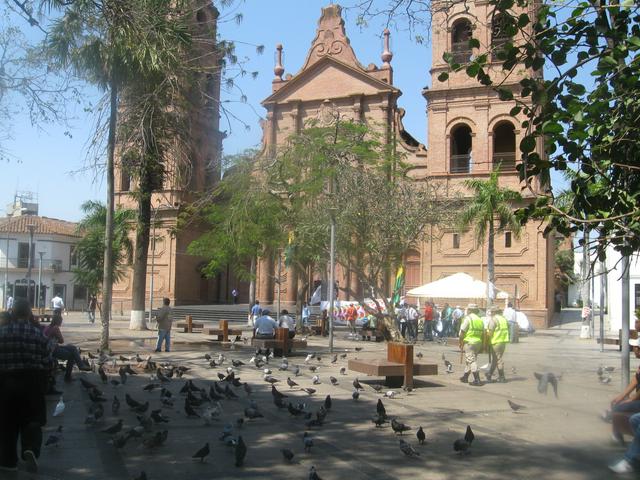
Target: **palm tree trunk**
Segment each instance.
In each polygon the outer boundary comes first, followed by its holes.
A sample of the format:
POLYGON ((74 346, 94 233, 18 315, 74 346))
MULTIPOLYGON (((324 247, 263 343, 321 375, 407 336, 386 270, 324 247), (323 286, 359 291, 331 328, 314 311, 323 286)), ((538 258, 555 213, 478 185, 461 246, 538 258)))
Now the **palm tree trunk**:
POLYGON ((492 284, 495 284, 495 267, 494 263, 495 249, 494 245, 495 239, 495 229, 492 219, 489 223, 488 246, 487 271, 488 269, 487 296, 487 308, 491 307, 493 303, 493 291, 492 284))
POLYGON ((109 327, 111 315, 112 292, 113 276, 113 249, 114 227, 114 164, 117 116, 118 110, 118 89, 115 81, 111 78, 110 85, 110 112, 107 151, 106 177, 107 189, 107 193, 104 250, 104 255, 102 313, 101 317, 102 329, 100 343, 100 351, 109 351, 109 327))
POLYGON ((134 258, 132 289, 132 308, 130 322, 130 330, 147 330, 145 314, 146 304, 146 284, 151 215, 151 200, 154 184, 152 170, 148 164, 149 160, 147 159, 143 167, 140 180, 138 203, 138 212, 134 258))

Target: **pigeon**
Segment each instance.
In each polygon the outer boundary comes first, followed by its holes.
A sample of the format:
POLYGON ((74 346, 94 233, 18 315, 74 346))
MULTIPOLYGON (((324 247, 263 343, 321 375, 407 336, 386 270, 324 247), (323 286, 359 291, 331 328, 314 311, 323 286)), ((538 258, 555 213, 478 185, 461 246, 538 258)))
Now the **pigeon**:
POLYGON ((153 422, 151 418, 143 415, 137 415, 136 417, 140 425, 144 430, 144 431, 149 432, 151 431, 153 426, 153 422))
POLYGON ((227 384, 225 388, 224 394, 227 398, 228 399, 237 399, 238 397, 231 389, 228 384, 227 384))
POLYGON ((397 394, 397 392, 390 390, 385 393, 385 397, 390 398, 394 398, 397 394))
POLYGON ((123 385, 126 383, 127 379, 126 369, 122 367, 120 367, 118 372, 120 377, 120 380, 123 385))
POLYGON ((240 360, 232 360, 232 363, 233 367, 238 368, 245 365, 245 363, 240 360))
POLYGON ((289 370, 288 369, 289 367, 288 362, 283 361, 278 369, 278 370, 283 371, 289 370))
POLYGON ((342 359, 346 359, 347 357, 347 353, 344 353, 340 355, 341 360, 342 359))
POLYGON ((313 388, 308 387, 306 388, 302 388, 301 390, 305 392, 309 395, 310 395, 314 394, 317 390, 313 388))
POLYGON ((472 431, 470 426, 467 426, 466 432, 464 438, 458 439, 454 441, 453 447, 454 451, 459 452, 463 454, 468 452, 473 441, 475 437, 472 431))
POLYGON ((411 457, 415 457, 420 455, 411 445, 402 439, 399 439, 399 445, 400 449, 406 456, 411 457))
POLYGON ((422 445, 424 444, 426 439, 426 435, 423 430, 421 426, 420 426, 416 434, 416 436, 420 445, 422 445))
POLYGON ((106 384, 108 381, 108 377, 105 372, 102 366, 101 365, 98 369, 98 372, 101 379, 104 384, 106 384))
POLYGON ((287 408, 289 412, 292 416, 298 416, 302 414, 303 412, 303 410, 295 407, 289 402, 287 406, 287 408))
POLYGON ((124 370, 127 374, 132 375, 137 375, 137 373, 133 370, 129 364, 127 364, 126 366, 125 364, 124 370))
POLYGON ((156 410, 152 410, 150 417, 156 424, 164 423, 168 423, 169 419, 168 418, 163 416, 160 409, 156 410))
POLYGON ((123 421, 121 418, 117 423, 103 430, 102 429, 102 433, 111 434, 115 434, 121 431, 121 430, 123 426, 123 421))
POLYGON ((130 408, 134 409, 142 407, 142 404, 131 397, 129 394, 125 394, 125 400, 127 404, 130 408))
POLYGON ((273 384, 272 387, 271 392, 273 397, 278 397, 282 399, 283 398, 287 398, 287 395, 283 394, 277 390, 275 386, 273 384))
POLYGON ((151 383, 149 384, 148 384, 144 387, 143 388, 144 391, 146 391, 150 392, 159 387, 160 387, 160 384, 155 383, 151 383))
POLYGON ((250 419, 262 418, 265 417, 261 414, 257 408, 253 408, 249 407, 250 408, 245 408, 244 412, 244 416, 250 419))
POLYGON ((293 388, 299 386, 298 384, 290 379, 290 377, 287 377, 287 383, 290 388, 293 388))
POLYGON ((339 383, 336 377, 330 376, 329 379, 331 384, 335 386, 339 384, 339 383))
POLYGON ((380 428, 382 427, 384 423, 388 423, 388 421, 385 417, 378 415, 372 418, 372 424, 373 422, 376 426, 376 428, 380 428))
POLYGON ((355 351, 358 352, 362 351, 363 349, 363 347, 355 347, 355 351))
POLYGON ((300 374, 300 368, 297 364, 294 370, 294 376, 299 376, 300 374))
POLYGON ((360 394, 358 390, 354 390, 352 394, 352 398, 355 402, 356 401, 359 399, 360 394))
POLYGON ((272 384, 272 385, 279 382, 279 380, 274 377, 267 374, 265 374, 263 378, 264 380, 265 381, 272 384))
POLYGON ((553 388, 556 399, 558 395, 557 391, 558 387, 557 383, 558 379, 553 373, 548 372, 544 373, 540 373, 534 372, 534 376, 538 381, 538 392, 541 393, 547 394, 548 385, 550 384, 553 388))
POLYGON ((315 466, 311 466, 309 473, 308 480, 322 480, 321 478, 317 473, 315 466))
POLYGON ((206 353, 205 352, 204 358, 205 360, 210 361, 212 358, 210 354, 206 353))
POLYGON ((97 421, 101 419, 104 415, 104 408, 101 403, 92 403, 89 408, 89 412, 93 417, 95 421, 97 421))
POLYGON ((247 447, 243 440, 242 436, 238 436, 237 443, 235 447, 235 466, 238 467, 242 466, 247 452, 247 447))
POLYGON ((378 393, 380 393, 383 389, 384 387, 382 385, 378 384, 372 384, 371 387, 378 393))
POLYGON ((313 385, 317 385, 321 383, 321 382, 318 375, 314 375, 312 378, 312 383, 313 385))
POLYGON ((405 431, 407 431, 411 430, 411 427, 400 422, 398 422, 394 417, 391 422, 391 425, 393 430, 396 434, 399 433, 402 435, 405 431))
POLYGON ((338 358, 337 354, 333 355, 333 356, 331 360, 331 363, 334 364, 337 362, 338 358))
POLYGON ((149 402, 148 401, 138 407, 132 409, 137 413, 143 414, 148 410, 149 406, 149 402))
POLYGON ((53 434, 50 434, 47 439, 45 443, 45 446, 53 446, 51 445, 58 447, 59 444, 62 438, 62 431, 63 427, 64 426, 60 425, 53 434))
POLYGON ((89 399, 94 403, 107 401, 106 400, 102 395, 102 392, 96 388, 94 388, 90 390, 89 389, 88 393, 89 399))
POLYGON ((518 411, 523 409, 527 407, 520 405, 508 399, 508 403, 511 409, 514 413, 517 413, 518 411))
POLYGON ((292 462, 293 458, 294 458, 294 454, 291 450, 287 449, 281 449, 281 452, 285 461, 290 462, 288 463, 292 462))
POLYGON ((446 369, 446 373, 452 373, 453 371, 453 367, 452 363, 448 360, 446 360, 444 361, 446 369))
POLYGON ((315 373, 318 369, 318 367, 314 365, 312 365, 307 368, 313 373, 315 373))
POLYGON ((332 405, 332 401, 330 395, 327 395, 324 402, 324 407, 327 411, 331 409, 332 405))
POLYGON ((124 447, 131 436, 133 436, 128 433, 120 433, 115 435, 112 439, 112 442, 115 447, 119 449, 124 447))
POLYGON ((191 457, 194 459, 200 459, 201 462, 203 462, 205 457, 209 455, 210 451, 209 443, 208 442, 191 457))
POLYGON ((421 352, 417 352, 416 355, 416 357, 422 359, 423 357, 423 353, 421 352))
POLYGON ((360 383, 358 379, 359 378, 355 378, 353 382, 353 387, 357 390, 364 390, 364 389, 360 383))
POLYGON ((311 466, 309 473, 308 480, 322 480, 321 478, 317 473, 315 466, 311 466))
POLYGON ((311 353, 309 354, 308 354, 304 361, 306 365, 311 359, 313 359, 315 355, 316 354, 311 353))
POLYGON ((201 417, 198 414, 189 403, 187 399, 185 399, 184 409, 186 414, 187 414, 187 417, 201 417))
POLYGON ((313 440, 308 431, 303 434, 303 441, 304 449, 305 453, 310 453, 313 446, 313 440))
POLYGON ((346 367, 341 367, 339 372, 341 375, 345 375, 347 374, 346 371, 346 367))
POLYGON ((65 404, 63 398, 63 396, 60 396, 60 398, 55 408, 53 413, 53 417, 55 417, 59 416, 63 414, 65 410, 65 404))
POLYGON ((207 409, 202 415, 203 420, 205 425, 210 425, 212 421, 219 417, 222 413, 223 410, 220 402, 216 402, 215 406, 207 409))
POLYGON ((158 379, 159 380, 164 383, 166 382, 170 382, 171 380, 171 379, 164 375, 161 369, 159 367, 156 371, 156 376, 158 379))
POLYGON ((166 440, 168 436, 168 429, 160 432, 156 432, 152 437, 148 438, 143 441, 143 445, 147 448, 155 448, 163 445, 166 440))

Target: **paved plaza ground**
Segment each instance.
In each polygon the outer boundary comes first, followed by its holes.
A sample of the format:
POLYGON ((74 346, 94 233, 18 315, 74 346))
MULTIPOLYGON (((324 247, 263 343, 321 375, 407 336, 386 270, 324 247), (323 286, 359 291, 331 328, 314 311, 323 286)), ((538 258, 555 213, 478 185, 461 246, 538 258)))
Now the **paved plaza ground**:
MULTIPOLYGON (((388 425, 378 430, 371 422, 379 395, 369 385, 382 379, 358 376, 365 388, 358 401, 352 400, 354 371, 340 376, 339 369, 348 363, 344 359, 331 366, 327 338, 309 337, 309 352, 318 352, 323 360, 311 360, 322 382, 312 396, 286 386, 287 372, 278 371, 279 359, 272 360, 269 366, 278 380, 277 388, 315 413, 329 393, 334 403, 323 427, 311 429, 314 445, 310 453, 303 453, 304 420, 274 406, 269 384, 262 380, 263 372, 250 365, 235 369, 243 382, 249 382, 264 418, 248 421, 233 433, 242 435, 249 449, 244 467, 234 467, 233 449, 218 441, 225 424, 240 418, 249 400, 242 389, 237 389, 241 399, 223 401, 224 415, 209 427, 200 419, 188 419, 183 409, 184 399, 178 392, 185 380, 174 379, 165 385, 176 397, 175 407, 162 409, 170 419, 167 444, 151 451, 135 438, 119 451, 101 430, 123 418, 126 427, 139 424, 123 400, 126 392, 139 401, 150 401, 150 410, 161 408, 159 391, 145 392, 141 388, 149 382, 149 373, 129 377, 125 386, 102 385, 96 373, 74 373, 75 381, 68 385, 59 380, 67 407, 62 417, 51 417, 57 398, 48 396, 49 421, 44 438, 62 424, 64 438, 59 446, 43 448, 39 474, 4 474, 3 478, 108 479, 131 479, 144 470, 150 480, 240 478, 306 479, 313 464, 322 479, 442 479, 457 478, 492 479, 594 479, 613 478, 606 465, 624 452, 610 441, 610 426, 598 418, 612 397, 620 391, 620 363, 618 350, 609 346, 603 354, 594 340, 579 340, 576 323, 569 323, 525 338, 507 348, 506 359, 508 383, 471 387, 458 381, 462 369, 456 342, 419 344, 414 348, 425 355, 422 361, 439 364, 439 375, 420 378, 411 394, 398 389, 397 399, 383 399, 387 413, 414 428, 403 437, 421 453, 417 458, 406 458, 400 450, 398 438, 388 425), (83 424, 91 401, 78 380, 80 375, 98 384, 107 398, 104 422, 94 427, 83 424), (562 376, 557 400, 551 391, 545 396, 537 392, 534 372, 550 371, 562 376), (463 456, 453 453, 452 442, 463 435, 467 425, 471 425, 476 437, 470 455, 463 456), (600 383, 595 372, 599 365, 616 366, 610 385, 600 383), (190 457, 208 441, 212 451, 203 463, 195 462, 190 457), (122 403, 119 418, 111 414, 111 400, 116 394, 122 403), (414 434, 421 425, 428 436, 425 446, 419 446, 414 434), (284 463, 280 450, 285 447, 296 453, 292 464, 284 463), (526 406, 522 413, 512 413, 507 399, 526 406), (442 354, 455 365, 453 374, 445 373, 442 354), (328 376, 337 376, 340 385, 332 386, 328 376)), ((185 378, 193 379, 196 385, 208 387, 234 358, 248 363, 254 349, 241 345, 230 351, 208 342, 203 334, 174 333, 174 352, 153 354, 153 360, 191 367, 185 378), (228 359, 222 367, 211 369, 203 357, 208 352, 215 357, 221 351, 228 359)), ((125 321, 112 322, 112 347, 114 355, 151 354, 155 332, 130 332, 125 321)), ((100 325, 89 325, 81 315, 71 313, 62 327, 66 340, 78 344, 83 350, 96 351, 100 325)), ((334 351, 348 354, 348 358, 386 356, 384 343, 347 341, 344 332, 339 330, 334 351)), ((301 365, 303 374, 294 380, 304 387, 311 386, 313 373, 304 366, 305 353, 289 357, 291 367, 301 365)), ((638 366, 634 358, 631 371, 638 366)))

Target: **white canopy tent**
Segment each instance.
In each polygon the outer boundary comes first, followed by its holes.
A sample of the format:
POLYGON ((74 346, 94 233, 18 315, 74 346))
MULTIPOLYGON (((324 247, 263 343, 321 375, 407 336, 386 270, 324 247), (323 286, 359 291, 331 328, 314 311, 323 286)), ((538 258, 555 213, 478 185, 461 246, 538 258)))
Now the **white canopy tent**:
MULTIPOLYGON (((464 273, 457 273, 410 290, 405 295, 413 297, 448 299, 472 299, 481 300, 486 298, 487 294, 487 283, 475 279, 469 275, 464 273)), ((496 289, 496 298, 501 299, 507 299, 508 295, 506 292, 496 289)))

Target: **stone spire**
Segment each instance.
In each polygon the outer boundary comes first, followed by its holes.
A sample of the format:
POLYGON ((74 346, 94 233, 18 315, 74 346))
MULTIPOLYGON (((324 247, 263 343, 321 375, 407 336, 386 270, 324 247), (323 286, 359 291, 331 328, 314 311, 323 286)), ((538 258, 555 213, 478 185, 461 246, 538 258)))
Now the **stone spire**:
POLYGON ((317 32, 302 70, 304 70, 319 60, 326 56, 331 56, 349 65, 364 70, 364 67, 359 63, 347 37, 344 25, 344 21, 341 16, 342 7, 333 4, 323 8, 321 16, 318 22, 317 32))
POLYGON ((386 28, 383 33, 384 37, 384 49, 381 56, 381 59, 383 63, 381 69, 390 69, 391 65, 390 63, 393 57, 393 53, 390 50, 390 31, 386 28))
POLYGON ((282 44, 278 44, 276 47, 277 52, 276 57, 276 64, 274 68, 275 80, 281 80, 285 70, 282 63, 282 54, 283 48, 282 44))

